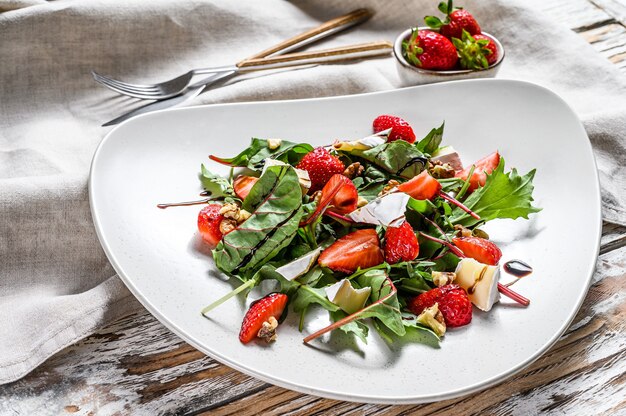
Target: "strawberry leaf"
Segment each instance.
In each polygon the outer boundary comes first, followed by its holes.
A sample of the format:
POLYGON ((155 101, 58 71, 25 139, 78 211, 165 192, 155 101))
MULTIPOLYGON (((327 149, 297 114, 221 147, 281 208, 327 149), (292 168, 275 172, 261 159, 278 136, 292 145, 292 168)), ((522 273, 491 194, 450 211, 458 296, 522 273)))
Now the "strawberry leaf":
POLYGON ((244 203, 243 208, 251 213, 250 217, 231 232, 225 235, 213 252, 216 265, 222 271, 230 275, 237 275, 244 280, 248 280, 255 270, 275 257, 279 251, 288 245, 296 235, 299 222, 303 214, 302 205, 302 195, 297 174, 292 167, 284 165, 269 167, 252 188, 244 203))
POLYGON ((439 29, 444 24, 438 17, 432 16, 426 16, 424 19, 426 25, 433 29, 439 29))
POLYGON ((467 207, 480 216, 480 221, 458 208, 453 209, 450 221, 454 224, 460 224, 467 227, 473 226, 481 222, 502 218, 516 219, 521 217, 527 219, 529 214, 540 212, 540 208, 532 206, 532 194, 534 187, 532 183, 536 170, 532 170, 523 176, 519 175, 516 169, 512 169, 509 173, 504 173, 505 160, 501 157, 499 165, 487 176, 485 185, 474 191, 464 202, 467 207))

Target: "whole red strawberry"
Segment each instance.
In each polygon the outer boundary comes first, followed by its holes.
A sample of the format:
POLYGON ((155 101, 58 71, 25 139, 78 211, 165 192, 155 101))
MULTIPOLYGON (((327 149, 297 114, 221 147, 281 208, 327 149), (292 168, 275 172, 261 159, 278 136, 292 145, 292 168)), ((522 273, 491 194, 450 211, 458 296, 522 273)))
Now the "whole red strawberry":
POLYGON ((344 163, 336 157, 332 155, 324 147, 318 147, 304 156, 295 168, 304 170, 308 172, 311 183, 311 187, 309 190, 309 194, 321 189, 333 175, 343 173, 345 169, 344 163))
POLYGON ((394 264, 403 261, 410 261, 415 259, 419 253, 419 245, 417 237, 410 224, 406 221, 399 227, 388 227, 385 236, 385 245, 384 249, 385 257, 385 261, 390 264, 394 264))
POLYGON ((501 250, 492 242, 486 239, 472 236, 473 237, 456 237, 452 239, 453 244, 459 248, 466 256, 474 259, 481 263, 489 265, 497 265, 502 255, 501 250))
POLYGON ((403 42, 403 54, 409 63, 424 69, 437 70, 449 70, 454 68, 458 62, 458 58, 456 48, 449 39, 438 33, 428 30, 422 30, 414 29, 411 38, 407 41, 403 42))
POLYGON ((287 303, 288 299, 287 295, 280 293, 272 293, 252 303, 243 320, 239 338, 242 343, 247 343, 251 341, 259 335, 268 341, 273 340, 274 331, 287 303), (264 326, 266 322, 265 333, 259 332, 264 326))
POLYGON ((418 315, 425 309, 430 307, 437 303, 440 310, 448 327, 458 327, 466 325, 470 323, 472 318, 472 305, 465 290, 457 285, 451 284, 430 290, 419 295, 414 298, 409 302, 408 307, 411 312, 418 315))
POLYGON ((387 140, 389 142, 397 140, 403 140, 414 144, 416 137, 410 124, 403 119, 399 117, 391 115, 379 115, 373 122, 373 132, 376 133, 392 128, 387 140))
POLYGON ((198 229, 203 239, 211 248, 215 248, 221 240, 223 236, 220 230, 220 224, 225 217, 220 212, 222 205, 218 204, 209 204, 201 210, 198 215, 198 229))
POLYGON ((426 16, 424 19, 427 25, 433 29, 439 29, 439 33, 449 39, 456 38, 461 39, 463 30, 467 31, 471 35, 482 34, 481 29, 478 23, 471 13, 464 9, 460 8, 455 8, 451 0, 447 2, 441 2, 438 7, 439 10, 447 16, 443 22, 439 18, 432 16, 426 16))

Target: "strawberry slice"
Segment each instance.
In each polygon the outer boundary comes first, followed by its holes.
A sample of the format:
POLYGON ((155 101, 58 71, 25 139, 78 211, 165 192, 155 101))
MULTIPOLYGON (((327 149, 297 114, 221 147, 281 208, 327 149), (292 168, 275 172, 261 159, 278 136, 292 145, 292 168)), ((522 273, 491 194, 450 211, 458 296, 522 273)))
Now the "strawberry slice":
POLYGON ((411 196, 412 198, 420 200, 429 200, 433 198, 438 194, 442 187, 440 183, 427 172, 429 171, 424 170, 420 174, 408 181, 399 185, 398 190, 411 196))
POLYGON ((464 254, 466 256, 474 259, 481 263, 489 265, 497 265, 502 255, 501 250, 492 242, 486 239, 471 236, 473 237, 454 237, 452 241, 464 254))
POLYGON ((313 214, 301 224, 306 225, 314 221, 328 206, 328 210, 340 214, 347 214, 357 209, 358 195, 356 188, 350 179, 341 174, 334 174, 328 181, 321 191, 322 195, 313 214))
POLYGON ((418 315, 425 309, 430 307, 437 303, 446 323, 447 327, 457 327, 466 325, 470 323, 472 318, 472 305, 465 290, 457 285, 451 284, 430 290, 419 295, 414 298, 409 302, 408 307, 411 312, 418 315))
POLYGON ((215 248, 221 240, 223 236, 222 232, 220 230, 220 224, 225 217, 220 212, 222 205, 218 204, 209 204, 201 210, 198 215, 198 229, 203 239, 211 248, 215 248))
POLYGON ((254 185, 258 180, 258 178, 244 175, 240 175, 233 181, 233 188, 236 195, 243 200, 244 200, 254 185))
POLYGON ((379 264, 384 261, 380 248, 380 244, 378 236, 374 229, 361 229, 353 232, 337 240, 330 246, 323 251, 317 261, 321 266, 329 268, 334 271, 338 271, 346 273, 352 273, 359 269, 369 268, 379 264))
POLYGON ((262 333, 261 336, 268 341, 272 340, 273 332, 286 306, 288 299, 287 295, 280 293, 272 293, 252 303, 243 320, 239 336, 240 341, 245 344, 259 336, 259 331, 264 327, 264 323, 267 323, 267 330, 265 334, 262 333))
POLYGON ((406 221, 399 227, 388 227, 385 236, 385 261, 390 264, 394 264, 403 261, 410 261, 415 259, 419 253, 419 245, 417 237, 410 224, 406 221))
MULTIPOLYGON (((474 163, 475 168, 471 178, 470 179, 469 192, 473 191, 480 186, 484 186, 486 181, 486 176, 494 170, 500 164, 500 155, 498 151, 496 151, 474 163)), ((456 173, 455 177, 459 178, 465 181, 467 178, 471 169, 471 164, 470 166, 461 171, 456 173)))

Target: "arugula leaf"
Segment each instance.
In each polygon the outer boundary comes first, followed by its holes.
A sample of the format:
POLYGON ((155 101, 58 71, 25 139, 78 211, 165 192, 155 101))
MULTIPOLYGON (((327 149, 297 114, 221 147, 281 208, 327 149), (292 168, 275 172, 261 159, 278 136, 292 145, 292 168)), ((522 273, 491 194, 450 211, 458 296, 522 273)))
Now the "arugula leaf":
POLYGON ((301 285, 296 294, 296 296, 292 303, 294 311, 297 313, 301 312, 307 308, 310 304, 317 304, 321 306, 325 309, 331 312, 338 311, 340 308, 329 300, 324 289, 322 288, 314 288, 307 285, 301 285))
POLYGON ((523 176, 519 175, 516 169, 512 169, 509 173, 504 173, 505 162, 502 157, 498 166, 487 176, 485 185, 474 191, 464 202, 467 207, 480 216, 480 221, 458 208, 453 209, 450 221, 454 224, 460 224, 467 227, 498 218, 508 218, 515 219, 520 217, 528 219, 528 214, 539 212, 540 208, 532 206, 532 194, 534 187, 532 183, 536 170, 532 170, 523 176))
POLYGON ((405 329, 401 319, 400 308, 395 287, 384 270, 371 270, 357 278, 358 284, 362 287, 370 286, 372 290, 370 297, 371 304, 355 314, 359 320, 369 317, 376 318, 381 323, 397 335, 401 336, 405 334, 405 329))
POLYGON ((301 202, 302 198, 301 190, 295 170, 290 166, 270 166, 254 185, 245 200, 242 207, 252 214, 246 221, 231 232, 225 235, 213 252, 216 265, 222 271, 230 275, 237 275, 244 280, 248 280, 255 270, 276 256, 279 251, 288 245, 295 236, 303 213, 301 202))
POLYGON ((202 164, 201 167, 201 172, 199 176, 202 184, 205 190, 209 192, 212 197, 231 196, 235 195, 233 190, 232 183, 226 178, 219 175, 215 174, 210 171, 202 164))
MULTIPOLYGON (((352 321, 338 328, 347 334, 353 334, 359 338, 363 343, 367 344, 367 338, 369 330, 367 325, 360 321, 356 320, 357 321, 352 321)), ((335 322, 348 316, 345 312, 339 310, 334 312, 330 312, 331 319, 335 322)))
POLYGON ((402 312, 401 317, 402 315, 402 322, 405 327, 410 328, 416 329, 423 332, 427 333, 436 339, 437 342, 440 341, 440 338, 432 329, 421 324, 417 320, 417 316, 409 312, 402 312))
POLYGON ((354 155, 372 163, 382 169, 394 175, 409 179, 417 175, 423 171, 426 166, 427 159, 421 151, 415 146, 403 140, 396 140, 392 142, 382 144, 366 150, 352 150, 346 153, 354 155))
POLYGON ((434 128, 428 133, 426 137, 417 143, 416 146, 421 152, 426 153, 432 155, 439 147, 442 141, 443 137, 445 122, 445 120, 440 127, 434 128))
POLYGON ((292 165, 296 165, 304 155, 312 151, 314 147, 305 143, 295 143, 283 140, 278 148, 271 150, 268 145, 268 140, 263 139, 253 138, 250 145, 243 151, 237 155, 231 158, 224 158, 212 157, 212 159, 224 164, 239 167, 246 167, 253 170, 261 170, 264 164, 263 161, 267 158, 275 159, 292 165))

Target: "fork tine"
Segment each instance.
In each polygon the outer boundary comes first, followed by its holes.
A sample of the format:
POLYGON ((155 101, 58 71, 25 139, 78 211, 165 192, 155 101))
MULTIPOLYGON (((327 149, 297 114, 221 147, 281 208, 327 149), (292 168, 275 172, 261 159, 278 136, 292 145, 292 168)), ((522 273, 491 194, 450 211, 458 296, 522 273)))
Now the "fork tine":
POLYGON ((145 93, 157 93, 161 92, 161 88, 159 86, 145 87, 135 87, 131 84, 126 84, 121 82, 117 82, 108 78, 94 77, 95 80, 100 83, 109 86, 115 87, 122 90, 131 92, 140 93, 140 94, 145 93))
POLYGON ((121 89, 115 86, 107 84, 98 80, 97 82, 115 92, 120 94, 129 96, 142 99, 152 99, 156 100, 161 98, 163 95, 158 92, 147 92, 149 93, 141 92, 137 92, 121 89))
POLYGON ((104 75, 99 74, 94 71, 92 71, 93 78, 99 81, 107 82, 108 84, 117 86, 121 88, 127 88, 135 90, 146 90, 153 89, 159 86, 155 84, 136 84, 124 82, 104 75))

